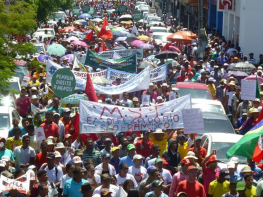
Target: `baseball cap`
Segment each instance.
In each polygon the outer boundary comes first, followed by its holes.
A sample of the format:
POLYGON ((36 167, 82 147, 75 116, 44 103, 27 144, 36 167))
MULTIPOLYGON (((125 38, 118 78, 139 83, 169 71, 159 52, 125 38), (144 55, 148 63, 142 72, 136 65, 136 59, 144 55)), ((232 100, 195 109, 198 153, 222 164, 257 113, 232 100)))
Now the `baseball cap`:
POLYGON ((112 147, 111 151, 113 152, 120 149, 119 148, 118 146, 114 146, 116 147, 112 147))
POLYGON ((109 178, 111 178, 109 174, 107 173, 105 173, 101 175, 101 180, 111 179, 109 178))
POLYGON ((6 166, 6 162, 2 160, 0 160, 0 167, 5 167, 6 166))
POLYGON ((131 144, 127 145, 127 150, 131 150, 136 149, 134 144, 131 144))
POLYGON ((109 138, 105 138, 105 142, 111 141, 109 142, 113 141, 109 138))
POLYGON ((158 169, 154 166, 149 166, 147 169, 147 173, 150 173, 157 170, 158 169))
POLYGON ((245 184, 241 181, 239 182, 237 182, 236 189, 237 191, 241 191, 245 190, 245 184))
POLYGON ((180 163, 182 164, 180 165, 184 164, 182 165, 189 165, 190 163, 189 159, 182 159, 180 163))
POLYGON ((164 182, 161 180, 154 180, 151 185, 152 187, 156 187, 161 186, 164 182))
POLYGON ((133 156, 133 160, 137 160, 136 159, 138 160, 143 159, 145 158, 141 155, 138 154, 133 156))
POLYGON ((73 163, 82 163, 82 161, 80 157, 79 156, 75 156, 74 158, 73 156, 73 163))
POLYGON ((187 172, 189 172, 191 170, 197 170, 199 169, 194 166, 192 165, 187 168, 187 172))
POLYGON ((155 161, 155 164, 161 162, 163 163, 163 160, 161 158, 157 158, 155 161))
POLYGON ((144 135, 150 133, 150 130, 144 130, 143 133, 144 135))
POLYGON ((224 168, 220 170, 220 172, 219 176, 223 177, 224 178, 230 178, 228 169, 226 168, 224 168))
POLYGON ((55 154, 54 153, 50 153, 47 155, 47 159, 55 159, 55 154))
POLYGON ((106 153, 102 155, 103 160, 105 158, 110 158, 111 157, 109 153, 106 153))

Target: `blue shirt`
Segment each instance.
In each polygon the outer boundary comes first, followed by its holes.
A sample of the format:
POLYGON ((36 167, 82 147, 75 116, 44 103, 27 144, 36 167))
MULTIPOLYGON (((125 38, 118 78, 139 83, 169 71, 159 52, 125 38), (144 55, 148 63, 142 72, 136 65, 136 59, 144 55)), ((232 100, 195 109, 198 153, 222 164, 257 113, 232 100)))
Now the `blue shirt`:
MULTIPOLYGON (((242 125, 248 118, 244 120, 244 118, 243 120, 241 116, 240 119, 239 117, 236 124, 236 128, 240 128, 242 125)), ((244 135, 246 132, 246 131, 244 128, 240 130, 240 134, 244 135)))
POLYGON ((119 172, 119 170, 120 158, 119 158, 117 163, 114 162, 114 158, 111 158, 110 162, 109 163, 114 166, 115 170, 116 170, 116 174, 120 173, 119 172))
POLYGON ((76 182, 75 182, 73 178, 70 179, 65 182, 65 183, 63 191, 63 195, 67 195, 69 197, 81 197, 84 195, 78 191, 80 190, 82 184, 89 182, 83 179, 80 180, 82 181, 78 183, 76 182))
MULTIPOLYGON (((148 197, 152 194, 154 194, 154 190, 153 192, 152 190, 151 192, 146 193, 145 197, 148 197)), ((168 197, 168 195, 167 195, 164 193, 163 193, 158 197, 168 197)), ((156 195, 154 195, 154 196, 155 196, 156 195)))
POLYGON ((128 155, 123 157, 120 159, 120 160, 119 164, 124 163, 126 163, 128 166, 129 167, 134 165, 133 161, 132 157, 131 159, 128 155))
POLYGON ((231 175, 229 181, 231 182, 232 181, 236 181, 237 182, 240 176, 236 173, 234 171, 234 175, 232 177, 231 175))
MULTIPOLYGON (((23 135, 27 134, 26 130, 21 126, 17 126, 20 128, 21 132, 20 137, 24 136, 23 135)), ((15 128, 11 128, 9 131, 8 137, 13 137, 14 136, 13 133, 13 129, 15 128)))
POLYGON ((13 152, 10 150, 5 148, 5 150, 4 151, 0 150, 0 159, 1 159, 3 155, 4 157, 4 155, 9 157, 11 161, 14 161, 13 152))

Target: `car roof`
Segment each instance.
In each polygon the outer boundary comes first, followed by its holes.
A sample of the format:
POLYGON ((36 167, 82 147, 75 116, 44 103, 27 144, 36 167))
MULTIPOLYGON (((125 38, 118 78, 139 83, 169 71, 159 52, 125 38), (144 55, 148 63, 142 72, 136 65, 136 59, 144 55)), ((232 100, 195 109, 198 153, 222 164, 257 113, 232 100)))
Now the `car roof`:
POLYGON ((213 112, 202 112, 204 120, 205 119, 214 119, 225 120, 229 120, 228 116, 225 115, 225 114, 213 112))
POLYGON ((220 105, 221 107, 221 102, 217 100, 213 100, 203 99, 192 99, 192 103, 202 104, 215 105, 220 105))
MULTIPOLYGON (((178 82, 176 86, 178 88, 182 88, 197 89, 202 89, 209 90, 209 87, 208 89, 207 85, 201 83, 187 82, 178 82)), ((161 34, 163 34, 162 32, 161 34)))
POLYGON ((235 143, 241 139, 243 135, 241 135, 230 133, 206 133, 203 135, 208 135, 212 138, 212 142, 223 142, 227 143, 231 142, 235 143))

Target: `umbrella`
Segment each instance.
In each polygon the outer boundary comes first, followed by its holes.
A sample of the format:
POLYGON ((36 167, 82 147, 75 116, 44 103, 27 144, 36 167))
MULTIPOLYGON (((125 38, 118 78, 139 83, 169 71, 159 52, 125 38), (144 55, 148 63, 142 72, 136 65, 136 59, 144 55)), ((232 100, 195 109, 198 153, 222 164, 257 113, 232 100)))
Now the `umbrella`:
POLYGON ((258 81, 259 86, 262 82, 263 84, 263 78, 255 75, 251 75, 247 77, 246 76, 245 80, 256 80, 256 76, 258 81))
POLYGON ((125 41, 130 45, 131 43, 132 42, 139 39, 135 38, 136 37, 127 37, 125 41))
POLYGON ((84 14, 79 15, 79 18, 87 18, 91 19, 93 17, 91 15, 87 13, 82 13, 84 14))
POLYGON ((248 62, 241 62, 231 65, 229 69, 227 70, 232 71, 242 71, 248 73, 250 73, 256 70, 256 67, 252 64, 251 64, 248 62))
POLYGON ((82 24, 83 25, 87 25, 89 23, 85 20, 77 20, 73 22, 78 22, 82 24))
POLYGON ((179 31, 180 34, 183 34, 193 39, 196 39, 197 37, 198 36, 191 31, 179 31))
POLYGON ((118 37, 115 41, 115 42, 124 41, 125 41, 127 37, 118 37))
POLYGON ((163 42, 159 39, 155 39, 156 44, 159 45, 163 44, 163 42))
POLYGON ((100 18, 96 18, 91 20, 93 21, 91 22, 98 22, 96 23, 101 22, 104 21, 100 18))
POLYGON ((141 36, 136 37, 140 40, 149 41, 150 39, 151 38, 145 35, 141 35, 141 36))
MULTIPOLYGON (((40 54, 37 58, 38 61, 40 62, 44 62, 49 59, 49 56, 47 55, 40 54)), ((51 58, 51 57, 50 56, 50 58, 51 58)), ((52 59, 53 59, 53 58, 52 57, 52 59)))
POLYGON ((74 45, 78 45, 84 47, 88 47, 88 46, 85 42, 81 41, 73 41, 72 44, 74 45))
POLYGON ((95 84, 110 84, 110 83, 106 78, 99 76, 94 76, 96 77, 91 77, 92 82, 95 84))
POLYGON ((147 23, 147 21, 145 21, 142 19, 141 19, 137 22, 140 23, 147 23))
POLYGON ((226 153, 227 158, 230 158, 232 156, 244 156, 242 157, 253 159, 254 161, 259 163, 263 157, 263 152, 261 147, 262 145, 262 137, 261 137, 263 134, 263 120, 262 120, 257 124, 249 131, 236 143, 229 149, 226 153))
POLYGON ((114 31, 111 33, 115 36, 116 36, 125 37, 123 36, 127 37, 128 33, 129 32, 123 31, 114 31))
POLYGON ((93 18, 102 18, 102 16, 96 15, 94 15, 93 18))
POLYGON ((78 21, 74 21, 73 24, 74 25, 82 25, 82 23, 78 21))
POLYGON ((118 19, 127 19, 131 20, 132 18, 132 16, 128 14, 124 15, 123 15, 118 19))
POLYGON ((169 49, 172 49, 170 50, 178 53, 181 53, 180 49, 176 48, 178 47, 173 46, 169 46, 169 49))
POLYGON ((160 60, 156 58, 155 59, 155 55, 151 55, 147 57, 146 56, 145 60, 153 62, 157 64, 161 63, 160 62, 160 60))
POLYGON ((138 48, 147 49, 152 49, 155 47, 153 45, 146 43, 142 43, 144 44, 140 44, 138 47, 138 48))
POLYGON ((69 27, 66 27, 60 30, 59 32, 61 33, 75 31, 76 29, 76 28, 72 26, 67 26, 69 27))
POLYGON ((62 58, 65 57, 68 59, 68 63, 72 62, 74 59, 74 54, 68 54, 64 56, 60 59, 62 62, 62 58))
POLYGON ((121 24, 129 24, 127 25, 133 24, 133 22, 129 20, 130 21, 121 21, 121 24))
POLYGON ((67 37, 67 41, 71 42, 72 41, 79 41, 79 37, 78 39, 76 36, 72 36, 68 38, 67 37))
POLYGON ((223 78, 226 79, 230 78, 231 75, 235 75, 233 76, 236 78, 242 79, 248 76, 248 74, 244 72, 240 71, 232 71, 228 72, 226 75, 225 74, 223 78))
POLYGON ((178 56, 178 54, 174 52, 170 51, 164 51, 160 52, 154 57, 158 59, 163 59, 174 58, 178 56))
POLYGON ((117 46, 111 49, 116 50, 127 49, 123 46, 117 46))
POLYGON ((138 46, 142 44, 144 44, 144 42, 140 40, 135 40, 130 43, 130 44, 134 46, 138 46))
POLYGON ((59 44, 55 44, 55 43, 51 45, 50 44, 47 50, 47 53, 50 55, 62 56, 65 55, 66 51, 66 47, 65 49, 62 45, 59 44))
POLYGON ((179 42, 192 42, 192 39, 188 36, 186 34, 179 32, 175 32, 177 33, 172 34, 167 37, 167 40, 170 40, 174 42, 176 41, 179 42))
POLYGON ((80 36, 83 35, 83 32, 77 31, 72 31, 71 34, 72 35, 80 36))

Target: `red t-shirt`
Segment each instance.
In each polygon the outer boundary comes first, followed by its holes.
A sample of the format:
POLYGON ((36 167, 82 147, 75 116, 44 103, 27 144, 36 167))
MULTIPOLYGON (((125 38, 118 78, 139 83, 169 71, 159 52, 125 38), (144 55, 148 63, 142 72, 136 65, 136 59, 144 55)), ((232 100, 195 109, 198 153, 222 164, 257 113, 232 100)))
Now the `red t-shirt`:
POLYGON ((181 75, 177 77, 177 82, 185 82, 183 81, 189 77, 186 76, 182 77, 181 75))
POLYGON ((143 138, 142 140, 140 140, 136 143, 135 147, 136 145, 136 153, 141 155, 146 158, 152 154, 152 149, 154 145, 152 141, 150 140, 146 143, 143 142, 143 138))
POLYGON ((30 97, 25 97, 23 100, 20 96, 16 101, 16 106, 20 108, 18 112, 20 116, 25 116, 27 115, 27 111, 30 105, 31 104, 29 100, 30 100, 30 97))
MULTIPOLYGON (((206 149, 202 147, 200 147, 198 152, 201 157, 204 158, 206 157, 207 153, 206 149)), ((189 151, 193 151, 194 153, 194 147, 193 147, 189 149, 189 151)), ((198 159, 198 163, 201 167, 201 163, 202 161, 198 159)))
POLYGON ((58 125, 56 123, 52 122, 52 124, 48 124, 45 122, 43 123, 39 126, 44 128, 45 135, 47 139, 49 136, 57 137, 59 136, 59 132, 58 125))
POLYGON ((37 164, 37 168, 39 171, 39 167, 40 168, 42 164, 47 162, 46 156, 47 155, 43 156, 43 153, 41 152, 36 155, 35 163, 37 164))
POLYGON ((187 196, 188 197, 206 197, 206 195, 203 185, 196 181, 194 182, 196 183, 190 183, 186 181, 188 180, 184 180, 179 183, 176 191, 176 195, 180 192, 185 192, 187 196))

